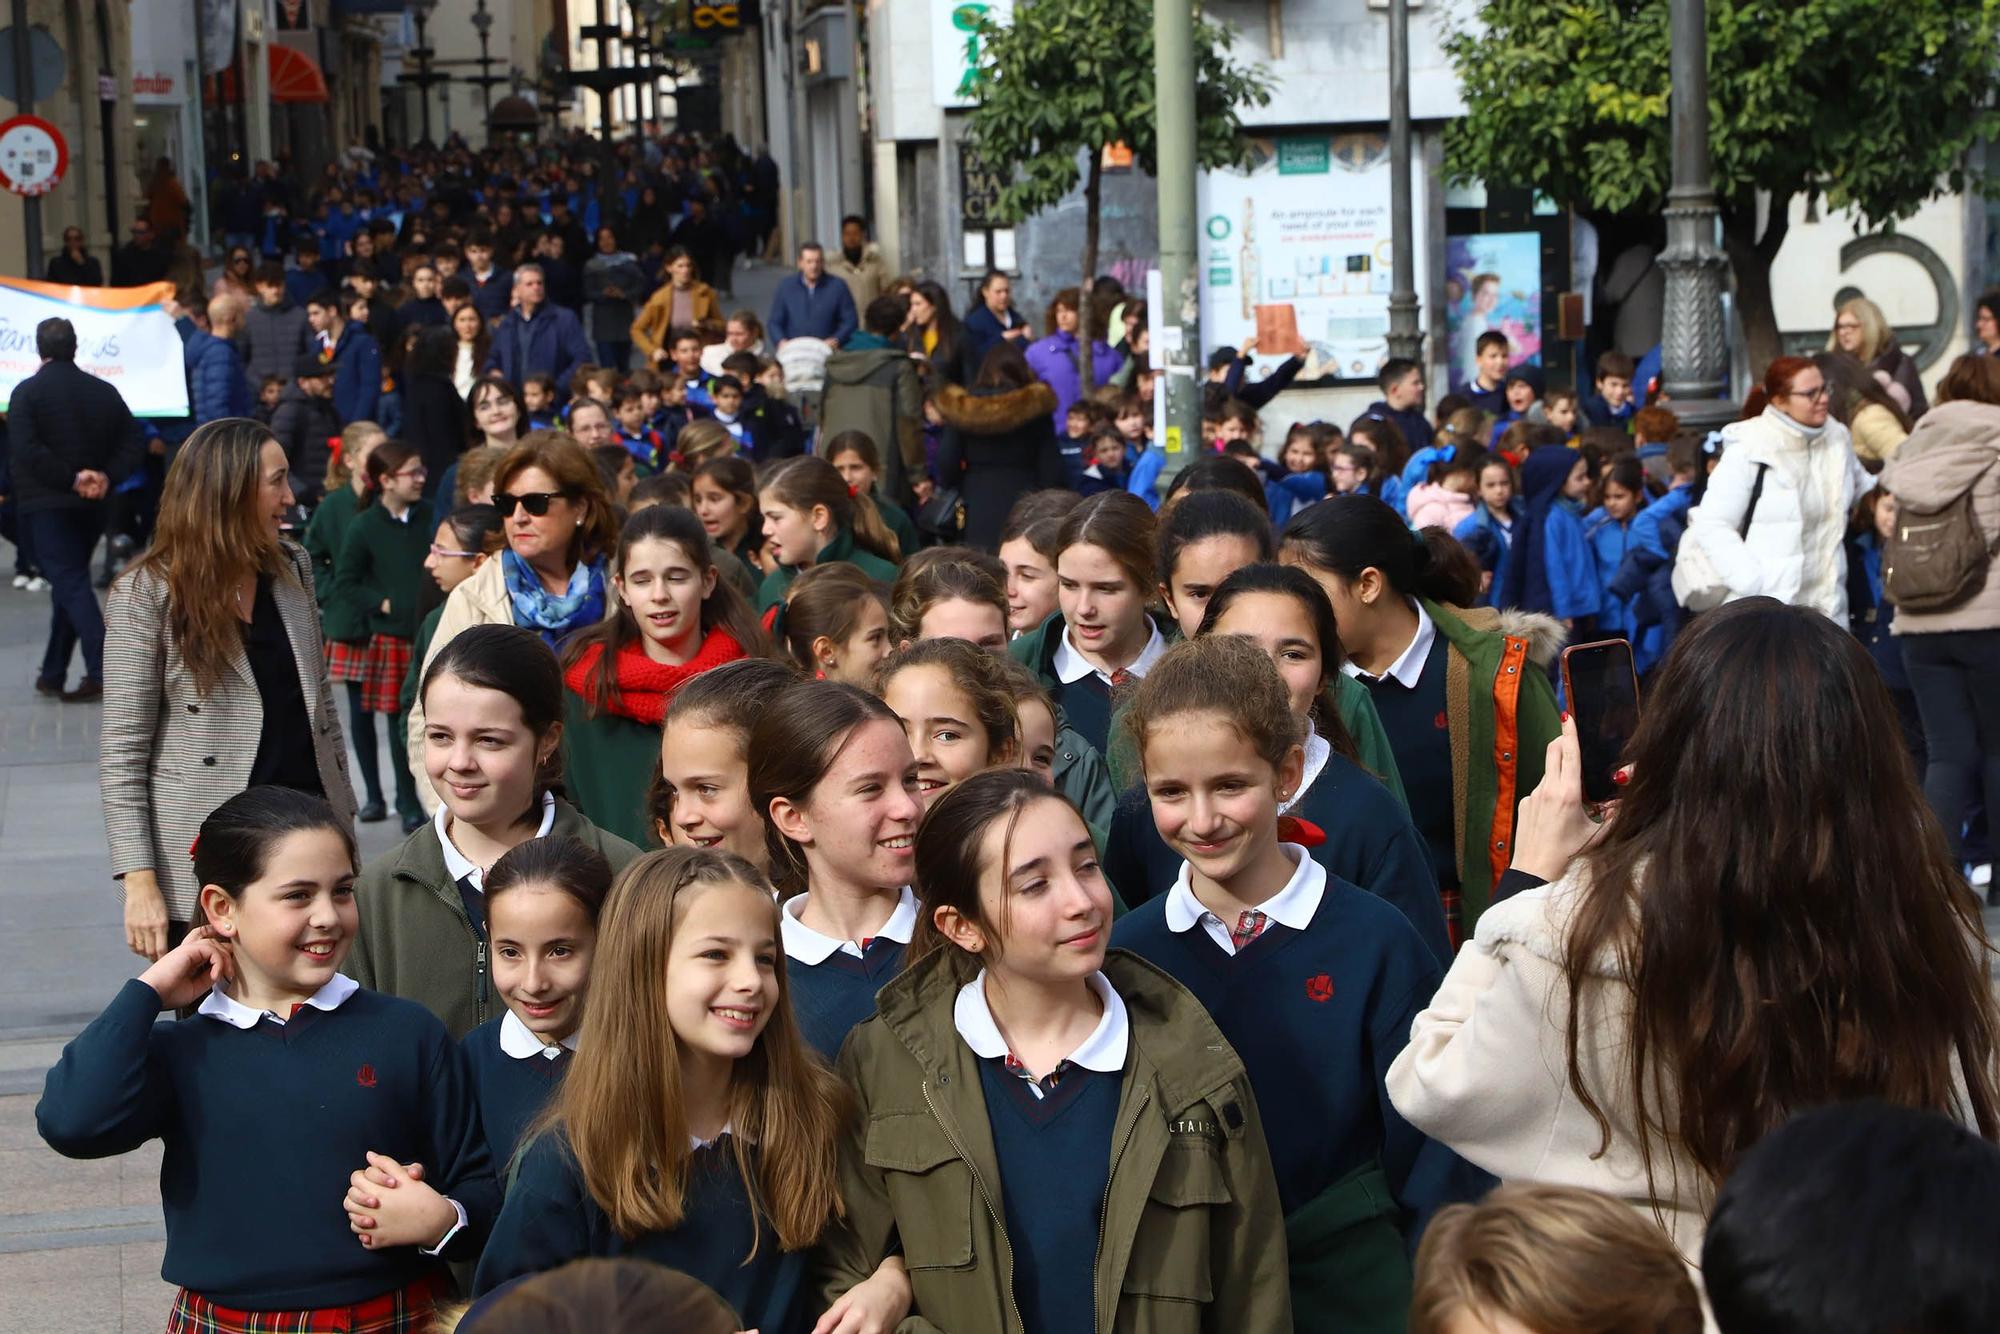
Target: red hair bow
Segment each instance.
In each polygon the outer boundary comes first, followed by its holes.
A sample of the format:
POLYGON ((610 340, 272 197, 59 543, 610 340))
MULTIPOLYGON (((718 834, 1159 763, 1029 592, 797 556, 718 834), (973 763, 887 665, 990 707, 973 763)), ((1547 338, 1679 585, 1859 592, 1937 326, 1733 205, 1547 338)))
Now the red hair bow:
POLYGON ((1277 831, 1280 841, 1299 845, 1308 848, 1320 847, 1328 840, 1324 830, 1312 823, 1296 816, 1285 815, 1278 818, 1277 831))
POLYGON ((199 836, 197 836, 190 845, 188 852, 191 862, 197 859, 198 855, 199 836))

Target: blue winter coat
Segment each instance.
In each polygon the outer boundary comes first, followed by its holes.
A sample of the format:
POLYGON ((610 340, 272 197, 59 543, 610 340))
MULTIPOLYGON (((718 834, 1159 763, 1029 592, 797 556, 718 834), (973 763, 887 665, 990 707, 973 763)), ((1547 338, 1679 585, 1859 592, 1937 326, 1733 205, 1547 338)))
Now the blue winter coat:
POLYGON ((219 419, 251 416, 252 396, 241 355, 232 343, 196 329, 184 344, 184 361, 189 384, 193 424, 198 425, 219 419))
MULTIPOLYGON (((1496 552, 1491 583, 1480 604, 1500 608, 1512 551, 1512 532, 1495 519, 1490 510, 1482 502, 1473 514, 1461 522, 1454 531, 1454 537, 1477 554, 1489 544, 1496 552)), ((1524 507, 1517 496, 1509 502, 1513 522, 1517 527, 1524 507)))
POLYGON ((800 274, 793 273, 780 283, 774 295, 767 323, 768 342, 773 348, 787 340, 800 337, 829 338, 844 343, 860 326, 851 291, 842 279, 827 273, 809 290, 800 274))
POLYGON ((510 310, 495 329, 485 370, 497 370, 517 386, 530 374, 539 372, 554 375, 559 392, 567 395, 575 368, 592 360, 595 355, 576 315, 566 308, 545 302, 530 320, 524 320, 518 310, 510 310))
POLYGON ((1568 448, 1550 446, 1531 451, 1521 468, 1523 512, 1514 532, 1513 553, 1499 605, 1550 614, 1565 620, 1598 614, 1600 599, 1593 557, 1576 507, 1561 500, 1562 489, 1581 456, 1568 448))
POLYGON ((1643 507, 1635 516, 1628 531, 1626 557, 1607 587, 1616 596, 1628 599, 1633 625, 1639 631, 1634 643, 1635 668, 1643 675, 1664 658, 1686 617, 1670 587, 1674 558, 1693 501, 1694 487, 1681 485, 1643 507))
POLYGON ((336 412, 343 427, 357 421, 373 421, 377 419, 381 387, 381 359, 378 345, 364 326, 350 322, 345 325, 333 351, 335 376, 332 396, 336 412))
POLYGON ((1640 636, 1636 625, 1634 597, 1615 594, 1611 586, 1631 546, 1631 521, 1620 524, 1601 507, 1584 518, 1584 531, 1593 555, 1599 595, 1598 629, 1604 637, 1622 636, 1636 643, 1640 636))

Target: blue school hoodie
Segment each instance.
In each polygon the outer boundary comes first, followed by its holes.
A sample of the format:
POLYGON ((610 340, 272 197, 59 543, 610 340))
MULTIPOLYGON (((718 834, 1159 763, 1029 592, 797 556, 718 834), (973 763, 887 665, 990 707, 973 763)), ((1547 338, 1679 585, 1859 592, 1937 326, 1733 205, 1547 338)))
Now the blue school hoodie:
POLYGON ((1516 497, 1509 501, 1510 518, 1504 523, 1495 517, 1484 503, 1480 503, 1473 514, 1461 522, 1454 531, 1454 536, 1478 555, 1485 544, 1491 543, 1495 554, 1490 585, 1480 600, 1481 605, 1498 608, 1503 605, 1501 600, 1511 559, 1513 538, 1523 509, 1520 499, 1516 497))
POLYGON ((1635 642, 1639 635, 1636 618, 1635 598, 1618 596, 1610 587, 1631 546, 1631 520, 1621 524, 1600 507, 1590 512, 1583 521, 1585 536, 1592 553, 1599 592, 1598 631, 1603 637, 1624 637, 1635 642))
POLYGON ((1499 606, 1548 613, 1565 620, 1596 615, 1600 600, 1593 556, 1585 537, 1578 504, 1561 499, 1561 491, 1581 456, 1575 451, 1554 446, 1533 450, 1520 469, 1523 512, 1513 535, 1513 554, 1499 606))

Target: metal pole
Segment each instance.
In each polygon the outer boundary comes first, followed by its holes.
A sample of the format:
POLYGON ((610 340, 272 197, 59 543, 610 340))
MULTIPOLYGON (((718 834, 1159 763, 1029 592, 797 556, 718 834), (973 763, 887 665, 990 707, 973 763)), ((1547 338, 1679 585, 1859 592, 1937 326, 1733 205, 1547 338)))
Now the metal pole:
POLYGON ((1419 324, 1418 300, 1414 285, 1415 270, 1413 238, 1408 36, 1408 0, 1390 0, 1389 35, 1391 202, 1391 245, 1392 283, 1388 306, 1388 348, 1390 357, 1419 359, 1423 337, 1419 324))
POLYGON ((415 21, 419 60, 419 77, 418 86, 420 106, 421 138, 423 143, 428 144, 432 141, 429 95, 430 81, 430 52, 426 32, 426 9, 421 7, 416 10, 415 21))
POLYGON ((1709 428, 1735 416, 1733 405, 1726 401, 1728 346, 1721 301, 1727 260, 1715 241, 1719 213, 1713 192, 1709 158, 1705 0, 1671 0, 1670 57, 1672 152, 1672 183, 1665 212, 1668 242, 1658 261, 1665 274, 1662 387, 1685 425, 1709 428))
MULTIPOLYGON (((26 0, 12 0, 11 11, 12 33, 12 58, 15 72, 17 109, 20 114, 31 114, 34 100, 30 35, 26 0)), ((31 277, 40 275, 42 250, 40 200, 37 195, 21 196, 26 266, 24 273, 31 277)))
POLYGON ((1157 485, 1163 494, 1175 475, 1198 455, 1200 440, 1201 385, 1197 371, 1202 356, 1198 286, 1195 79, 1193 43, 1194 0, 1153 0, 1158 151, 1157 191, 1163 308, 1158 317, 1164 371, 1155 392, 1166 394, 1166 432, 1157 446, 1168 451, 1157 485))

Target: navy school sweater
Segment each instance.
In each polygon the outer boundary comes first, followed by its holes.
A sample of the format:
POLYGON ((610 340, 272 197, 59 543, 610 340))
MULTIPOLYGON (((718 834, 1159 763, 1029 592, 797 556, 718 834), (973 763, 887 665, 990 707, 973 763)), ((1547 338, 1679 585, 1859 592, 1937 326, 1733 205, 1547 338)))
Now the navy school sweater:
POLYGON ((1435 636, 1417 686, 1411 690, 1393 678, 1363 679, 1396 759, 1407 799, 1409 815, 1430 851, 1433 872, 1441 890, 1458 889, 1456 829, 1446 683, 1449 646, 1442 632, 1435 636))
POLYGON ((1414 1016, 1428 1003, 1441 980, 1442 968, 1405 918, 1388 903, 1339 879, 1329 878, 1319 907, 1307 928, 1298 932, 1274 923, 1234 957, 1225 952, 1199 923, 1179 934, 1166 926, 1164 893, 1126 915, 1114 926, 1112 946, 1131 950, 1169 972, 1198 998, 1243 1060, 1258 1102, 1286 1215, 1290 1216, 1350 1172, 1380 1159, 1411 1247, 1432 1213, 1444 1204, 1478 1198, 1491 1179, 1409 1125, 1392 1106, 1385 1089, 1386 1069, 1407 1044, 1414 1016))
POLYGON ((572 1062, 572 1053, 565 1049, 553 1059, 539 1055, 522 1058, 510 1056, 500 1046, 500 1032, 505 1012, 468 1033, 461 1043, 475 1095, 494 1173, 504 1183, 508 1168, 528 1126, 538 1116, 560 1086, 572 1062))
MULTIPOLYGON (((1288 813, 1317 826, 1327 837, 1308 852, 1329 876, 1357 885, 1392 903, 1404 913, 1443 968, 1451 957, 1442 906, 1428 848, 1412 823, 1410 813, 1388 788, 1357 764, 1335 752, 1288 813)), ((1113 818, 1104 857, 1105 873, 1129 907, 1166 894, 1178 875, 1183 861, 1159 834, 1143 783, 1134 785, 1121 798, 1113 818)))
POLYGON ((1013 1259, 1012 1287, 1024 1328, 1043 1334, 1091 1334, 1095 1326, 1094 1286, 1101 1211, 1109 1179, 1111 1143, 1123 1082, 1122 1074, 1069 1066, 1039 1100, 1023 1077, 1009 1072, 998 1058, 980 1060, 981 1082, 1001 1181, 1002 1206, 1013 1259))
POLYGON ((778 1334, 811 1328, 801 1287, 807 1251, 783 1252, 768 1220, 755 1218, 728 1136, 694 1152, 689 1167, 680 1227, 622 1238, 590 1194, 566 1140, 559 1132, 549 1132, 529 1143, 475 1275, 474 1292, 480 1295, 518 1276, 551 1270, 577 1258, 631 1256, 682 1271, 709 1285, 735 1309, 743 1328, 778 1334))
POLYGON ((162 1277, 223 1306, 252 1310, 295 1310, 357 1303, 442 1271, 441 1263, 412 1247, 366 1250, 351 1233, 342 1201, 370 1150, 426 1165, 426 1181, 465 1208, 469 1224, 445 1251, 445 1259, 472 1260, 498 1210, 499 1198, 465 1065, 439 1020, 415 1003, 361 989, 331 1013, 304 1006, 284 1025, 267 1019, 248 1031, 202 1015, 155 1026, 162 1008, 158 994, 137 979, 127 982, 107 1009, 67 1047, 49 1075, 36 1114, 41 1137, 65 1157, 98 1158, 129 1152, 156 1136, 166 1142, 160 1180, 167 1235, 162 1277))
POLYGON ((1052 700, 1059 706, 1066 721, 1102 755, 1108 753, 1108 741, 1113 710, 1111 686, 1094 670, 1073 682, 1065 683, 1054 679, 1049 689, 1052 700))
POLYGON ((788 955, 785 965, 793 1009, 804 1040, 831 1063, 836 1060, 849 1031, 875 1014, 878 990, 901 971, 905 945, 882 935, 871 939, 860 958, 838 949, 819 964, 808 964, 788 955))

